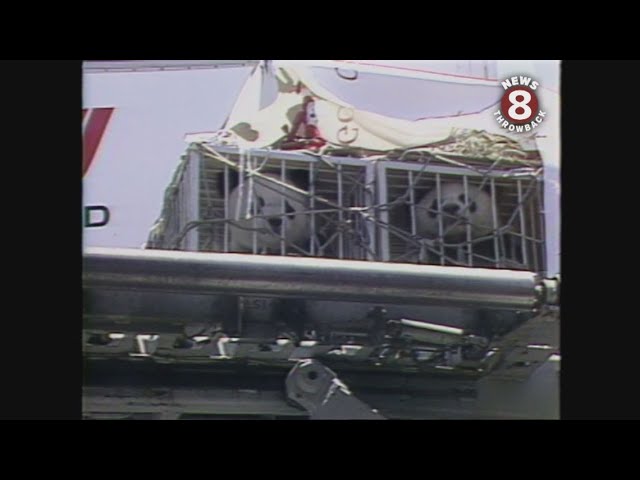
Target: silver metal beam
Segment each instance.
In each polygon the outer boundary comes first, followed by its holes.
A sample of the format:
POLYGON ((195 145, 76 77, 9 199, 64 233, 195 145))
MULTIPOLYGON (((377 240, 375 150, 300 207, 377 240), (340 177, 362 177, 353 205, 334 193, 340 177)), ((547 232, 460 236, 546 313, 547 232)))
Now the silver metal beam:
POLYGON ((376 303, 425 304, 478 308, 533 309, 543 300, 545 289, 541 280, 536 274, 530 272, 359 261, 277 256, 148 250, 85 248, 83 282, 85 288, 130 289, 206 294, 221 293, 236 295, 254 295, 376 303))

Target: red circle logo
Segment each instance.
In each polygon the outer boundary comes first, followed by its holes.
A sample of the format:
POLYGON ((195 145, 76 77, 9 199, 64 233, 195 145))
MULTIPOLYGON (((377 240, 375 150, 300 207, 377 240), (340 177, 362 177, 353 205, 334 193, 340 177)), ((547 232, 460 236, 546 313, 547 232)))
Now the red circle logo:
POLYGON ((525 124, 532 120, 538 113, 538 100, 535 92, 526 86, 519 86, 515 85, 508 89, 504 94, 501 101, 501 112, 508 121, 514 124, 525 124))

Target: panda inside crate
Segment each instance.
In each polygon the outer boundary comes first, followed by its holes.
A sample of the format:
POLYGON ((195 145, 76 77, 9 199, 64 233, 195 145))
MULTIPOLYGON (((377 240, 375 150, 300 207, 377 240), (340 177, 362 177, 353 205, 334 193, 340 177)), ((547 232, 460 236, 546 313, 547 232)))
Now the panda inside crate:
POLYGON ((387 169, 387 193, 389 202, 389 225, 386 232, 389 236, 390 261, 432 264, 532 270, 540 270, 541 249, 538 199, 536 190, 526 192, 522 187, 519 194, 516 181, 508 179, 493 180, 495 200, 492 195, 491 180, 467 176, 466 196, 464 175, 440 174, 440 196, 438 200, 438 181, 435 175, 426 173, 410 175, 408 171, 387 169), (524 253, 521 220, 525 224, 524 253), (522 218, 518 206, 520 197, 523 201, 522 218), (493 208, 496 212, 497 229, 494 229, 493 208), (443 234, 440 242, 440 227, 443 234))
POLYGON ((262 177, 245 175, 241 178, 237 170, 222 164, 210 159, 201 171, 201 191, 200 204, 201 220, 216 219, 212 222, 207 222, 199 228, 200 250, 210 251, 280 255, 316 256, 331 258, 366 259, 368 245, 367 232, 362 227, 363 222, 359 215, 344 209, 351 205, 364 205, 364 168, 351 165, 333 166, 309 162, 295 161, 281 162, 277 160, 266 162, 258 169, 262 177), (305 195, 280 185, 284 175, 284 182, 311 195, 305 195))

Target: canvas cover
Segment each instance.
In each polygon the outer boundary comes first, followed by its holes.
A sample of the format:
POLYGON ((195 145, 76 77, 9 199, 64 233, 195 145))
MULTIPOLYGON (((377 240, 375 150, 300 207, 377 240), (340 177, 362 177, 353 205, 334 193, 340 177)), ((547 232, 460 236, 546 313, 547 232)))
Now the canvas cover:
POLYGON ((494 138, 501 137, 516 141, 521 149, 540 153, 545 169, 545 205, 556 205, 545 218, 547 233, 552 240, 548 243, 549 271, 559 272, 560 124, 559 92, 541 85, 537 93, 541 110, 547 112, 544 121, 529 133, 512 133, 500 126, 495 115, 504 91, 500 81, 511 74, 527 74, 536 77, 536 68, 533 62, 495 62, 493 78, 428 71, 424 69, 356 61, 261 61, 254 69, 242 89, 222 129, 214 134, 190 135, 185 139, 189 142, 224 138, 223 143, 232 143, 245 150, 263 148, 305 150, 304 144, 286 143, 306 131, 298 126, 300 119, 313 126, 307 136, 320 137, 321 141, 312 145, 358 150, 372 154, 454 143, 470 132, 483 132, 494 138))
POLYGON ((494 115, 503 91, 499 81, 452 74, 444 74, 340 62, 274 62, 263 62, 257 66, 245 85, 225 125, 226 129, 234 133, 235 140, 241 148, 263 148, 275 145, 286 136, 303 104, 305 97, 313 98, 319 132, 328 144, 339 147, 348 147, 380 152, 434 145, 447 140, 458 130, 479 130, 512 138, 525 143, 540 132, 512 134, 499 126, 494 115))

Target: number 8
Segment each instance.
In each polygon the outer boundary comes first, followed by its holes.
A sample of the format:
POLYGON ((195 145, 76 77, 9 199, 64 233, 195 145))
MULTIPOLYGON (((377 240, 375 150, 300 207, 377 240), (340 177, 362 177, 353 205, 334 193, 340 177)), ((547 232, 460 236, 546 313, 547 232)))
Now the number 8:
POLYGON ((524 90, 513 90, 509 95, 509 101, 512 105, 508 110, 508 115, 514 120, 523 120, 527 119, 531 116, 532 110, 528 105, 531 100, 532 96, 528 91, 524 90), (517 96, 523 96, 525 99, 521 102, 516 101, 517 96), (520 114, 515 111, 519 108, 523 108, 524 112, 520 114))

